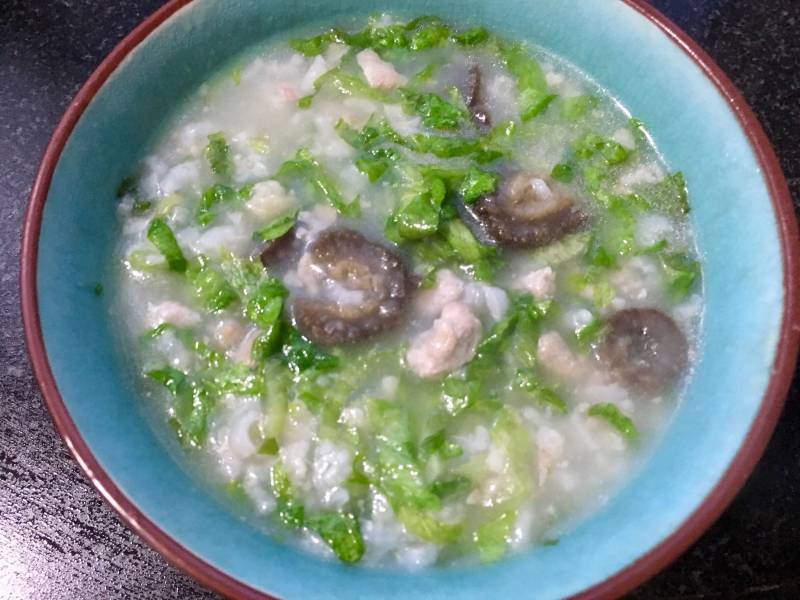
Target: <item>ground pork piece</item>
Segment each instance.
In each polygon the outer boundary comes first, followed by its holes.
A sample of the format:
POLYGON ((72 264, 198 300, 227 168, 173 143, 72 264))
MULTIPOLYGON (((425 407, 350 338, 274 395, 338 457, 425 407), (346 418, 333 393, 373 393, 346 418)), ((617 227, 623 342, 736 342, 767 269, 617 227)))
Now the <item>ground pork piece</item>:
POLYGON ((180 327, 189 327, 200 324, 201 318, 199 314, 182 304, 174 301, 166 301, 156 304, 148 304, 147 311, 147 322, 150 327, 154 327, 164 323, 168 323, 180 327))
POLYGON ((444 307, 440 317, 434 321, 432 327, 415 338, 406 355, 407 364, 419 377, 434 377, 448 373, 464 365, 473 358, 481 331, 481 323, 463 302, 451 302, 444 307))
POLYGON ((570 349, 559 333, 552 331, 542 335, 538 342, 538 356, 544 368, 557 376, 570 381, 578 380, 587 375, 589 368, 585 361, 580 357, 575 355, 570 349))
POLYGON ((528 272, 516 279, 512 285, 512 289, 522 290, 530 293, 538 300, 544 300, 551 299, 555 293, 556 288, 555 273, 550 266, 528 272))
POLYGON ((245 207, 256 217, 265 221, 269 221, 289 212, 296 206, 297 202, 295 198, 287 192, 279 182, 272 180, 267 180, 255 184, 252 189, 252 194, 249 200, 245 203, 245 207))
POLYGON ((446 304, 456 301, 461 299, 464 291, 464 282, 451 271, 446 269, 443 269, 436 272, 436 282, 434 287, 420 292, 417 296, 414 303, 415 311, 421 315, 431 317, 438 316, 446 304))
POLYGON ((364 49, 356 55, 357 61, 362 70, 369 85, 374 88, 392 88, 407 83, 407 78, 397 72, 392 64, 382 60, 374 50, 370 49, 364 49))

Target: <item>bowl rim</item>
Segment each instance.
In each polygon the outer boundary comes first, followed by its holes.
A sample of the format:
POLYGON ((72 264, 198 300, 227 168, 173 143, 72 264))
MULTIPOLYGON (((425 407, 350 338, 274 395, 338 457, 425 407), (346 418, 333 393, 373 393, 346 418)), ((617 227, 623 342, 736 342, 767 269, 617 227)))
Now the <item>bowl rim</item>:
MULTIPOLYGON (((735 115, 762 170, 775 214, 781 248, 784 289, 782 322, 771 377, 758 411, 740 447, 716 485, 695 510, 671 534, 627 566, 573 597, 582 599, 619 597, 646 581, 676 559, 712 525, 739 492, 763 453, 777 423, 794 374, 800 340, 800 239, 792 199, 777 156, 759 121, 739 90, 703 49, 678 26, 644 0, 620 0, 645 17, 684 52, 696 64, 724 98, 735 115)), ((198 556, 171 537, 141 512, 104 471, 82 437, 61 396, 49 363, 40 322, 37 291, 37 263, 39 238, 44 210, 52 178, 67 140, 92 99, 127 56, 161 24, 193 0, 170 0, 125 37, 98 66, 82 86, 60 120, 46 148, 31 191, 23 225, 20 266, 22 318, 26 343, 38 385, 57 430, 73 456, 93 485, 126 525, 171 563, 211 589, 228 597, 262 599, 275 598, 229 575, 198 556)))

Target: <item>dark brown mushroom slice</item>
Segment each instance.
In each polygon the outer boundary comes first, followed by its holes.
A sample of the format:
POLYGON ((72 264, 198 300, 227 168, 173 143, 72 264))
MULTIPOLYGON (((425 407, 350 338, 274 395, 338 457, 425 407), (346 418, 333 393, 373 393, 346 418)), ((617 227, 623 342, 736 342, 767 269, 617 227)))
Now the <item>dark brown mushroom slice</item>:
POLYGON ((688 343, 683 333, 671 318, 659 310, 646 308, 633 308, 619 311, 606 320, 606 331, 605 336, 598 349, 599 356, 622 383, 632 390, 646 394, 655 394, 663 391, 676 381, 686 368, 688 361, 688 343))
POLYGON ((482 72, 479 65, 474 64, 469 67, 464 86, 462 90, 465 102, 473 119, 477 125, 487 127, 491 126, 491 119, 483 97, 482 88, 482 72))
POLYGON ((278 238, 266 242, 260 253, 260 259, 264 267, 280 267, 285 265, 298 256, 300 252, 299 241, 296 236, 295 227, 291 229, 278 238))
POLYGON ((363 292, 363 301, 358 304, 345 304, 322 298, 299 298, 293 302, 293 314, 298 330, 314 342, 325 346, 349 344, 364 340, 392 329, 400 324, 405 313, 414 287, 406 267, 398 255, 384 247, 369 240, 360 233, 347 229, 330 229, 321 233, 309 248, 311 261, 324 277, 331 279, 349 290, 363 292))
POLYGON ((470 218, 466 219, 476 235, 492 240, 497 246, 515 248, 535 248, 544 246, 584 228, 589 220, 588 215, 577 208, 572 196, 562 191, 553 189, 552 182, 545 178, 539 178, 522 171, 516 171, 505 177, 494 193, 481 198, 474 203, 465 207, 470 218))

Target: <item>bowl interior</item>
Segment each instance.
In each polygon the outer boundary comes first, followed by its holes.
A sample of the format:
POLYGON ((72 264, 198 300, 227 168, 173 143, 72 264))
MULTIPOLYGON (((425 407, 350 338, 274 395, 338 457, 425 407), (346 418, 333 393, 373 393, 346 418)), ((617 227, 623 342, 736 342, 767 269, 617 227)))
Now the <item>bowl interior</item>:
POLYGON ((51 368, 68 411, 100 465, 142 512, 179 543, 216 567, 255 588, 290 598, 445 598, 456 590, 465 597, 564 597, 599 582, 633 562, 667 536, 698 507, 726 469, 751 426, 767 386, 779 336, 783 303, 783 279, 776 219, 762 173, 745 136, 729 106, 694 62, 644 17, 620 1, 606 0, 576 4, 555 0, 394 0, 390 2, 327 1, 196 0, 169 19, 127 58, 97 94, 72 133, 57 166, 45 205, 38 257, 38 298, 43 334, 51 368), (488 567, 404 573, 353 569, 307 557, 262 535, 220 506, 173 461, 148 426, 115 344, 105 298, 92 294, 93 283, 112 277, 108 259, 116 234, 114 190, 125 173, 144 155, 157 127, 209 74, 253 44, 307 23, 312 7, 315 21, 329 24, 342 17, 388 10, 406 16, 434 13, 457 22, 483 24, 511 37, 532 40, 573 62, 596 79, 646 123, 671 167, 685 171, 693 202, 692 214, 704 263, 706 313, 701 355, 685 398, 665 436, 644 469, 603 508, 553 546, 535 549, 488 567))

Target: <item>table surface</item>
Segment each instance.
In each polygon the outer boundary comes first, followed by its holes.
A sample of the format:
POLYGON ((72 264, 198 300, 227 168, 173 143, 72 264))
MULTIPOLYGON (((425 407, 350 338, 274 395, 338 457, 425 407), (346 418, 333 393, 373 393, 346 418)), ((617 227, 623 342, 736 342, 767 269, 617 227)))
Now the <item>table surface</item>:
MULTIPOLYGON (((163 2, 155 0, 2 0, 0 14, 0 327, 0 598, 26 599, 141 598, 217 598, 171 565, 122 525, 82 474, 54 429, 35 383, 25 349, 19 312, 18 270, 19 240, 24 211, 37 164, 52 131, 71 98, 93 69, 124 35, 163 2)), ((721 518, 686 554, 661 574, 632 594, 632 598, 800 598, 800 406, 797 401, 800 381, 796 375, 784 415, 762 461, 739 496, 721 518)), ((651 0, 704 47, 737 84, 759 116, 775 146, 790 185, 796 207, 800 206, 800 57, 800 0, 651 0)))

